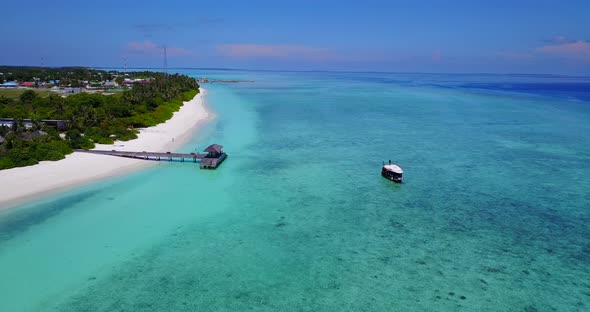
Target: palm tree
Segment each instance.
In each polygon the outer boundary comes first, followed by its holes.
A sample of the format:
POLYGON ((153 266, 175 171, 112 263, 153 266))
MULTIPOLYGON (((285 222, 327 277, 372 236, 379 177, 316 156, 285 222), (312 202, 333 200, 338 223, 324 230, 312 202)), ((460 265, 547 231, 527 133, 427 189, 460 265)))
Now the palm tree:
POLYGON ((33 113, 31 115, 32 131, 41 130, 42 128, 42 120, 37 114, 33 113))

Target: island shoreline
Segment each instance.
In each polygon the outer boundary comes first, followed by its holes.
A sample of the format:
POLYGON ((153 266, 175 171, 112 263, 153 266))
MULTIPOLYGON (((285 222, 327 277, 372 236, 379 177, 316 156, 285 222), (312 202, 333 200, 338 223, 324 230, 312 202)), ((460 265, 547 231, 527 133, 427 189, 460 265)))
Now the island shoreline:
MULTIPOLYGON (((0 211, 11 210, 34 200, 40 200, 70 189, 130 173, 157 165, 159 163, 142 160, 74 152, 61 161, 44 161, 32 166, 7 169, 0 171, 0 211)), ((199 128, 216 117, 204 102, 208 90, 201 88, 199 93, 192 99, 183 103, 180 109, 167 121, 152 127, 140 129, 137 139, 126 141, 117 141, 113 144, 96 144, 96 150, 147 151, 164 152, 176 150, 184 145, 192 138, 199 133, 199 128)))

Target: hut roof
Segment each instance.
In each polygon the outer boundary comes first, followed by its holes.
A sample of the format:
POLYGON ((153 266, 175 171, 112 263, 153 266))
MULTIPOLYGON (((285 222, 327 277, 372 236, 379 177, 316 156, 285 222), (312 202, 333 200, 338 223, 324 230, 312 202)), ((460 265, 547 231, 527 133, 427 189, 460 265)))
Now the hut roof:
POLYGON ((31 134, 34 136, 43 136, 47 135, 47 133, 43 131, 39 130, 35 131, 31 134))
POLYGON ((204 150, 204 152, 210 153, 212 152, 221 153, 222 151, 223 146, 216 144, 212 144, 214 145, 211 145, 204 150))

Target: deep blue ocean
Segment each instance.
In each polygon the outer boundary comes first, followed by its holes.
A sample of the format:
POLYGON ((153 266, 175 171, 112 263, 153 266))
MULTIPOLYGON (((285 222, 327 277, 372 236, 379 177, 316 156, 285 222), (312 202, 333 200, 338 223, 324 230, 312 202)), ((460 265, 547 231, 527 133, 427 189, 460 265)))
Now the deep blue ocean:
POLYGON ((0 311, 501 311, 590 311, 590 78, 543 75, 475 75, 182 70, 195 77, 251 80, 255 82, 205 84, 207 106, 217 117, 203 127, 181 151, 196 151, 212 143, 223 144, 230 158, 216 171, 205 171, 190 163, 166 163, 132 174, 70 190, 0 213, 0 311), (382 161, 392 160, 404 169, 404 184, 394 184, 380 176, 382 161))

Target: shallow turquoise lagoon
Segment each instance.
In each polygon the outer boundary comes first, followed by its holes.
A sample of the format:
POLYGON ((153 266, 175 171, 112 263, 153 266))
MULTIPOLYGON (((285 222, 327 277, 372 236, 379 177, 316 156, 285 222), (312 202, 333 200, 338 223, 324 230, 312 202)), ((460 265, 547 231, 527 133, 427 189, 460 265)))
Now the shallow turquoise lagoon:
POLYGON ((516 76, 218 71, 184 71, 195 76, 256 80, 252 83, 208 84, 208 105, 218 118, 203 127, 195 138, 181 150, 194 152, 211 143, 223 144, 230 157, 217 171, 205 171, 190 163, 162 163, 144 171, 71 190, 0 214, 0 311, 528 311, 590 311, 590 79, 548 76, 516 76), (391 159, 405 169, 405 183, 397 186, 380 177, 381 162, 391 159))

